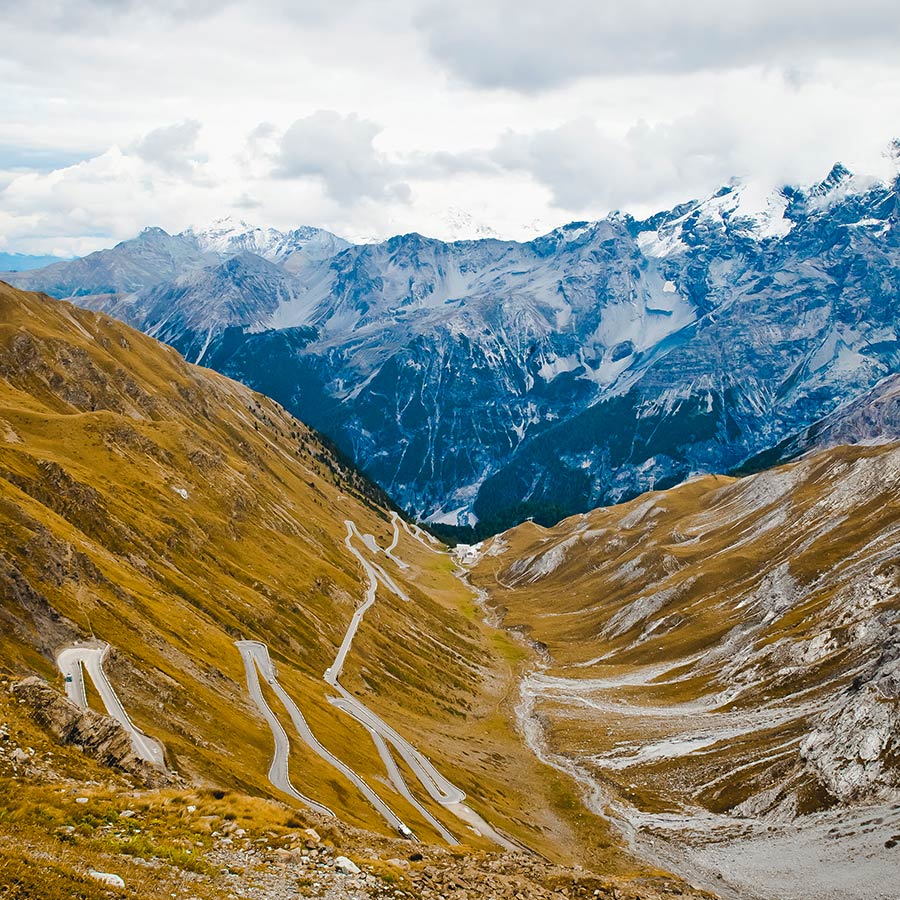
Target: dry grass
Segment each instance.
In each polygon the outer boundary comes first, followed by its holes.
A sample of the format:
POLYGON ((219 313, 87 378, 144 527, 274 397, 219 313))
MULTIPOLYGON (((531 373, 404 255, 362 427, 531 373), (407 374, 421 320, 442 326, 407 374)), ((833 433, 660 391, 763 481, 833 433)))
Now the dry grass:
MULTIPOLYGON (((6 586, 0 601, 0 666, 16 676, 34 672, 55 681, 54 652, 68 641, 95 636, 112 644, 108 673, 137 726, 164 742, 171 764, 190 779, 258 795, 272 795, 267 779, 272 737, 249 703, 236 638, 265 640, 281 678, 322 742, 360 772, 397 812, 427 834, 413 809, 386 785, 383 767, 366 732, 329 704, 322 676, 364 591, 363 573, 343 546, 344 520, 349 517, 384 546, 391 540, 387 513, 378 494, 320 444, 317 436, 270 400, 209 371, 190 366, 170 349, 103 316, 0 285, 0 574, 6 586)), ((403 533, 397 554, 411 564, 404 572, 382 559, 413 600, 408 605, 385 593, 367 616, 345 667, 345 683, 418 745, 467 792, 471 806, 539 851, 568 860, 595 852, 600 863, 616 864, 603 823, 576 831, 572 822, 577 800, 573 786, 540 765, 522 745, 513 725, 514 681, 526 654, 513 639, 484 625, 447 555, 429 550, 403 533)), ((355 790, 298 740, 291 740, 293 782, 354 825, 383 831, 384 823, 355 790)), ((487 846, 427 798, 428 808, 468 843, 487 846)))

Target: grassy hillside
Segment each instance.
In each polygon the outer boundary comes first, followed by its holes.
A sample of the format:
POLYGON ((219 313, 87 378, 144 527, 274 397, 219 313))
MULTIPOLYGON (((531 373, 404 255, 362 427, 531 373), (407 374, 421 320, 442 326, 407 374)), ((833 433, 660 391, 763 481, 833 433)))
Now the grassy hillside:
POLYGON ((896 800, 900 774, 900 672, 896 643, 900 634, 900 447, 837 448, 749 478, 701 477, 669 491, 647 494, 626 504, 570 518, 547 530, 529 522, 491 540, 470 555, 473 580, 489 591, 507 626, 522 628, 547 650, 546 669, 527 680, 523 695, 549 755, 596 780, 608 800, 651 814, 713 813, 781 820, 842 804, 896 800))
MULTIPOLYGON (((342 463, 306 428, 277 404, 213 372, 188 365, 176 352, 108 318, 0 285, 0 671, 15 678, 36 673, 62 687, 53 659, 62 645, 94 637, 112 646, 105 670, 137 727, 164 743, 169 766, 193 784, 222 787, 285 800, 267 781, 272 735, 250 701, 236 639, 258 639, 267 643, 281 680, 321 742, 358 772, 424 840, 439 840, 427 822, 393 790, 368 732, 326 700, 333 693, 322 680, 366 587, 365 574, 344 545, 346 518, 386 547, 392 535, 386 498, 342 463)), ((538 851, 562 860, 589 857, 607 869, 622 865, 602 824, 575 832, 581 807, 569 781, 536 761, 514 731, 515 678, 526 652, 504 632, 487 627, 447 553, 402 531, 395 555, 409 566, 404 570, 382 555, 379 562, 410 598, 407 604, 382 589, 355 639, 342 682, 431 758, 443 773, 467 792, 467 803, 497 827, 538 851)), ((290 774, 296 786, 352 824, 384 832, 386 827, 355 787, 299 741, 273 697, 269 698, 291 736, 290 774)), ((467 845, 491 847, 419 790, 425 806, 467 845)))

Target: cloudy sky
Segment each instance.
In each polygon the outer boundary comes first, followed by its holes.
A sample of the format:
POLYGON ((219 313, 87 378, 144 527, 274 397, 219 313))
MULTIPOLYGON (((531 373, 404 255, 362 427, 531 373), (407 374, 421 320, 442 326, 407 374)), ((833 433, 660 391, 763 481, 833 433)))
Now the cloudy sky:
POLYGON ((153 223, 173 232, 226 214, 273 226, 319 225, 356 240, 415 230, 445 238, 487 230, 508 237, 524 237, 574 219, 599 217, 616 208, 640 215, 713 190, 734 175, 773 184, 817 181, 838 158, 859 172, 878 173, 886 143, 900 134, 900 2, 887 0, 422 0, 0 0, 4 35, 0 58, 0 250, 78 254, 112 244, 153 223))

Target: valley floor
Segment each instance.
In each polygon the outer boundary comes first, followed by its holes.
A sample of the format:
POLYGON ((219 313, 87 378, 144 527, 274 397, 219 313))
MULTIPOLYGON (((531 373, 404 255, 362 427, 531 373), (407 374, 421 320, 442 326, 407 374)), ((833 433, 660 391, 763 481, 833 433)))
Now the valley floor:
POLYGON ((621 787, 604 778, 603 770, 625 773, 631 764, 688 758, 733 737, 753 733, 761 721, 776 721, 771 712, 764 709, 755 714, 713 712, 708 704, 695 703, 652 708, 634 707, 612 693, 616 688, 644 686, 665 674, 665 665, 615 678, 585 679, 553 677, 536 670, 522 680, 518 714, 520 731, 538 759, 574 779, 580 786, 586 807, 599 817, 614 822, 636 856, 666 867, 690 882, 730 900, 897 900, 896 874, 900 869, 900 797, 894 802, 829 810, 785 820, 785 816, 752 817, 716 814, 695 805, 676 812, 648 812, 624 799, 621 787), (630 720, 628 751, 578 757, 573 747, 552 748, 546 729, 549 720, 589 720, 596 731, 613 733, 608 721, 623 718, 630 720), (660 737, 660 722, 665 724, 668 737, 660 737))
POLYGON ((860 808, 837 810, 803 816, 789 823, 719 822, 687 819, 678 823, 634 814, 630 825, 637 826, 631 842, 636 851, 655 856, 687 879, 716 891, 722 898, 782 900, 895 900, 898 895, 897 874, 900 869, 900 802, 860 808))

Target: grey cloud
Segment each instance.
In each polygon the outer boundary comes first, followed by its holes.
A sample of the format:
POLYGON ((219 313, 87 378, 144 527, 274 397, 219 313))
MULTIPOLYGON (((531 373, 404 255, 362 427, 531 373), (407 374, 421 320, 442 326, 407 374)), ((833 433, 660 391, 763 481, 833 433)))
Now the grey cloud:
POLYGON ((408 155, 404 161, 404 170, 407 177, 431 179, 460 174, 490 174, 498 171, 498 166, 488 153, 481 150, 471 150, 462 152, 440 151, 429 153, 416 153, 408 155))
POLYGON ((310 177, 320 179, 328 195, 341 205, 351 205, 364 198, 409 201, 410 189, 401 179, 401 170, 376 149, 373 142, 382 129, 375 123, 352 114, 346 116, 334 111, 320 110, 307 117, 295 121, 282 136, 278 148, 274 173, 279 178, 299 178, 310 177))
POLYGON ((727 122, 711 112, 702 112, 693 116, 654 126, 638 121, 621 140, 607 136, 589 119, 574 120, 558 127, 527 134, 507 132, 488 156, 501 169, 526 172, 550 190, 554 206, 573 212, 621 207, 653 201, 673 190, 690 196, 692 190, 701 191, 721 183, 736 172, 739 137, 727 122))
POLYGON ((247 138, 248 144, 252 147, 256 146, 265 141, 271 138, 277 134, 277 128, 272 122, 261 122, 249 134, 247 138))
POLYGON ((232 4, 233 0, 157 0, 150 6, 141 0, 0 0, 0 15, 4 20, 25 23, 35 28, 50 31, 110 30, 116 26, 120 20, 136 14, 170 22, 188 21, 205 18, 221 11, 232 4))
POLYGON ((840 3, 824 0, 616 0, 460 0, 346 0, 338 5, 330 0, 256 0, 160 0, 150 5, 143 0, 0 0, 0 20, 56 33, 131 31, 144 21, 168 25, 237 13, 280 27, 307 30, 331 40, 347 31, 391 29, 392 33, 413 33, 436 61, 458 79, 479 87, 534 91, 564 84, 582 77, 720 70, 756 64, 787 69, 789 80, 819 60, 836 57, 868 59, 875 56, 894 63, 900 41, 900 5, 894 0, 858 0, 840 3))
POLYGON ((433 56, 456 77, 480 87, 533 91, 564 84, 584 76, 623 76, 648 73, 681 73, 759 65, 799 69, 818 59, 877 55, 894 62, 900 42, 900 5, 894 0, 861 0, 841 4, 810 0, 695 0, 558 0, 550 6, 543 0, 458 0, 453 4, 428 0, 415 18, 433 56))
POLYGON ((134 144, 134 152, 145 161, 151 163, 168 172, 184 176, 190 175, 203 160, 202 155, 196 152, 196 143, 202 126, 198 120, 186 120, 180 123, 154 129, 134 144))
MULTIPOLYGON (((669 193, 688 195, 714 188, 742 170, 742 135, 731 119, 720 110, 709 108, 679 119, 653 125, 638 120, 622 138, 608 135, 590 118, 575 119, 557 127, 529 132, 508 131, 491 147, 456 152, 412 153, 389 160, 376 149, 373 142, 381 127, 357 116, 322 110, 293 124, 276 143, 274 175, 281 178, 319 178, 330 197, 348 208, 363 198, 408 201, 410 192, 405 180, 437 181, 458 175, 501 177, 512 172, 524 172, 549 190, 553 206, 574 213, 653 202, 669 193)), ((271 136, 267 125, 262 132, 267 139, 271 136)))
POLYGON ((244 192, 233 201, 232 206, 237 209, 248 210, 258 209, 262 207, 263 203, 256 199, 246 192, 244 192))
POLYGON ((303 27, 334 26, 362 10, 370 9, 377 15, 384 11, 394 18, 401 13, 406 0, 391 0, 392 7, 387 7, 388 0, 347 0, 337 5, 331 0, 183 0, 156 0, 152 4, 142 0, 0 0, 0 17, 6 22, 16 22, 44 32, 113 32, 117 29, 132 27, 134 19, 171 25, 213 18, 235 9, 251 14, 256 21, 268 20, 303 27))

